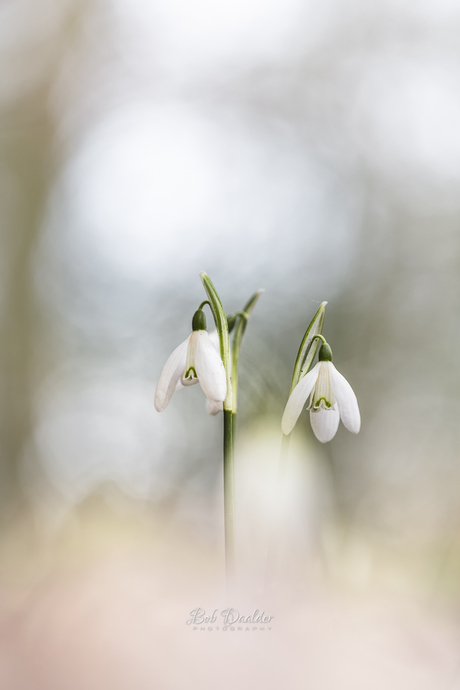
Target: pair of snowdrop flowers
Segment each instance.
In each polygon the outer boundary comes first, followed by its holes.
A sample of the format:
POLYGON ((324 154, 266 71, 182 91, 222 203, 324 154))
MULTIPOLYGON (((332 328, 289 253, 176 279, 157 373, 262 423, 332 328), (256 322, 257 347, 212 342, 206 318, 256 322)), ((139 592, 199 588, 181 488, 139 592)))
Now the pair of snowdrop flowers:
POLYGON ((216 414, 222 409, 227 391, 226 373, 219 352, 219 340, 217 331, 213 331, 210 335, 206 330, 206 318, 202 309, 197 309, 192 321, 192 332, 183 343, 178 346, 169 357, 163 369, 157 384, 155 395, 155 407, 159 413, 167 407, 175 390, 199 383, 206 397, 206 408, 209 414, 216 414))
MULTIPOLYGON (((332 363, 332 351, 322 336, 314 336, 324 340, 319 352, 317 365, 302 377, 293 390, 285 407, 281 425, 284 435, 290 435, 307 401, 311 425, 316 438, 323 443, 330 441, 336 434, 340 419, 348 430, 356 435, 359 431, 361 422, 359 409, 356 397, 349 383, 338 371, 332 363)), ((206 406, 209 414, 217 414, 222 408, 227 392, 226 374, 219 352, 219 341, 217 331, 208 334, 206 330, 206 317, 200 308, 194 315, 192 323, 192 332, 184 342, 179 345, 169 357, 162 371, 156 388, 155 399, 155 408, 160 412, 166 408, 175 390, 187 386, 199 383, 207 399, 206 406)))

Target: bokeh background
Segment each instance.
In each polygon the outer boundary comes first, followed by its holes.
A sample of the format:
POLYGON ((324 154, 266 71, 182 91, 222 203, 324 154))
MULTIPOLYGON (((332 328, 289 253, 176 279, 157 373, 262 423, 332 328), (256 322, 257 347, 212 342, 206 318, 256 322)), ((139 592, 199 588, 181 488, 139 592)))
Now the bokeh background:
POLYGON ((452 0, 326 0, 320 4, 305 0, 167 0, 2 0, 0 11, 0 554, 2 688, 17 689, 215 687, 215 674, 228 665, 229 648, 239 661, 219 687, 232 687, 238 678, 270 688, 289 681, 292 688, 460 688, 460 574, 459 351, 460 343, 460 6, 452 0), (186 615, 197 606, 219 608, 223 595, 221 418, 207 416, 199 386, 177 393, 161 416, 153 407, 156 380, 169 353, 189 334, 191 315, 205 296, 198 275, 203 269, 211 276, 229 313, 239 309, 256 288, 266 288, 247 329, 242 347, 237 472, 241 570, 242 606, 254 610, 267 600, 277 612, 270 641, 226 640, 185 630, 186 615), (295 431, 285 489, 276 480, 281 418, 299 341, 322 300, 328 301, 324 331, 334 350, 335 363, 356 390, 362 413, 362 431, 356 438, 342 428, 327 447, 315 442, 304 414, 295 431), (269 535, 279 531, 277 588, 267 595, 263 574, 269 535))

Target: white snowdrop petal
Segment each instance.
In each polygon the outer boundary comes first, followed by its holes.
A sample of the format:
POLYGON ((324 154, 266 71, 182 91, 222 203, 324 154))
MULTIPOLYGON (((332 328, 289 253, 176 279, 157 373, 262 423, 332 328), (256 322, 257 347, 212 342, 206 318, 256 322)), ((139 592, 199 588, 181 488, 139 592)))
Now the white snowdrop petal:
POLYGON ((217 414, 223 410, 223 403, 214 401, 207 398, 206 401, 206 409, 207 413, 213 416, 217 415, 217 414))
POLYGON ((179 382, 184 370, 190 336, 177 347, 170 356, 164 366, 156 387, 154 404, 157 411, 160 412, 166 408, 179 382))
POLYGON ((180 380, 180 387, 178 384, 177 388, 184 387, 188 387, 194 385, 198 383, 198 378, 191 378, 185 379, 183 375, 182 376, 180 380))
MULTIPOLYGON (((214 346, 220 357, 220 342, 218 332, 215 328, 214 330, 208 333, 209 337, 209 338, 214 346)), ((232 370, 232 360, 231 353, 230 351, 229 363, 229 367, 230 373, 232 370)))
POLYGON ((351 432, 356 434, 360 431, 361 419, 357 399, 353 390, 348 382, 331 362, 330 369, 331 383, 341 419, 345 427, 351 432))
POLYGON ((220 347, 218 331, 215 328, 214 330, 208 333, 209 338, 212 343, 218 352, 220 351, 220 347))
POLYGON ((216 402, 223 402, 226 396, 227 386, 225 370, 221 359, 210 339, 207 331, 196 331, 199 335, 196 347, 195 356, 195 367, 200 385, 207 398, 216 402))
POLYGON ((339 426, 340 416, 336 405, 331 409, 327 409, 321 408, 315 411, 310 409, 310 418, 311 426, 316 437, 320 442, 325 443, 331 440, 335 435, 339 426))
POLYGON ((286 436, 292 431, 301 412, 308 398, 316 383, 319 374, 320 362, 314 368, 303 377, 291 393, 285 408, 281 424, 282 431, 286 436))
POLYGON ((185 365, 183 374, 181 380, 182 386, 190 386, 198 383, 198 379, 196 371, 195 360, 196 347, 199 339, 199 331, 192 331, 189 340, 185 365))
POLYGON ((316 409, 319 406, 323 407, 327 402, 328 406, 333 405, 335 401, 332 389, 330 375, 329 362, 321 361, 320 363, 318 378, 315 385, 313 397, 313 405, 316 409))

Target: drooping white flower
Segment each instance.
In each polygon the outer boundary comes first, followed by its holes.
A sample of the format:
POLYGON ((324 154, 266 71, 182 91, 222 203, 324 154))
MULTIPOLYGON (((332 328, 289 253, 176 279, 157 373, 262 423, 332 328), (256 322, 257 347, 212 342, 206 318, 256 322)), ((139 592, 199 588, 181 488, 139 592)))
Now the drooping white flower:
MULTIPOLYGON (((207 413, 214 416, 223 411, 223 401, 215 401, 207 397, 205 406, 207 413)), ((214 330, 209 333, 209 339, 214 346, 220 358, 219 341, 218 330, 214 330)), ((182 376, 178 381, 176 385, 175 391, 185 387, 184 383, 182 383, 182 376)), ((197 379, 190 381, 187 385, 192 385, 193 383, 197 383, 197 379)), ((231 358, 230 363, 231 365, 231 358)))
POLYGON ((310 421, 314 433, 320 442, 324 443, 330 441, 336 434, 340 419, 348 430, 355 434, 359 432, 361 422, 358 404, 356 396, 347 380, 338 371, 332 363, 332 352, 329 359, 330 347, 327 351, 323 346, 320 351, 320 361, 299 382, 292 392, 287 403, 282 420, 282 431, 286 436, 292 431, 303 408, 309 398, 310 421))
POLYGON ((198 310, 193 319, 193 330, 186 340, 175 349, 168 359, 162 371, 156 387, 155 398, 155 408, 160 412, 166 408, 175 390, 182 387, 200 383, 201 387, 207 398, 213 405, 221 403, 225 400, 227 390, 226 373, 219 353, 206 330, 206 321, 202 310, 198 310))

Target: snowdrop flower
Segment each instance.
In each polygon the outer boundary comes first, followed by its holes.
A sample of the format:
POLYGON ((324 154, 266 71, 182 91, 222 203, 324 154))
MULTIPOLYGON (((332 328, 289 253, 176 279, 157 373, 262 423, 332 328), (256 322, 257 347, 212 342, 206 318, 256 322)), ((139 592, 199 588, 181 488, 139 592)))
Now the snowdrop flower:
POLYGON ((302 378, 291 393, 282 418, 282 431, 286 436, 292 431, 308 398, 310 398, 307 408, 310 412, 310 420, 313 431, 318 440, 323 443, 330 441, 336 434, 340 419, 348 430, 355 434, 359 432, 361 423, 359 409, 356 397, 350 385, 344 377, 340 374, 332 363, 332 351, 328 344, 324 341, 319 353, 319 360, 315 367, 302 378))
MULTIPOLYGON (((223 401, 215 401, 207 397, 205 406, 207 413, 214 416, 223 411, 223 401)), ((211 341, 220 357, 219 344, 219 338, 217 330, 214 330, 209 333, 209 340, 211 341)), ((176 385, 176 391, 185 387, 180 377, 176 385)), ((194 380, 193 383, 197 383, 197 380, 194 380)))
MULTIPOLYGON (((223 401, 215 401, 211 399, 207 398, 205 406, 207 413, 214 416, 223 411, 223 401)), ((211 341, 220 357, 219 342, 219 338, 217 330, 214 330, 209 333, 209 340, 211 341)), ((176 391, 185 387, 180 377, 176 385, 176 391)), ((194 383, 198 382, 195 379, 194 383)))
POLYGON ((218 350, 206 330, 206 320, 204 312, 199 308, 192 319, 192 332, 185 341, 178 346, 169 357, 162 371, 156 387, 155 398, 155 408, 160 412, 166 408, 175 390, 182 387, 199 383, 209 402, 214 406, 225 400, 227 390, 226 373, 218 350))

